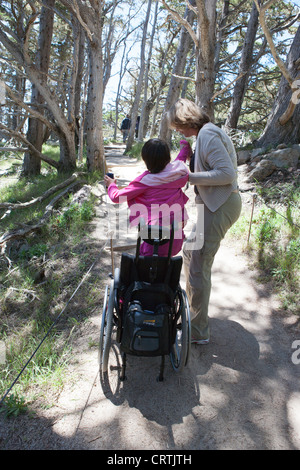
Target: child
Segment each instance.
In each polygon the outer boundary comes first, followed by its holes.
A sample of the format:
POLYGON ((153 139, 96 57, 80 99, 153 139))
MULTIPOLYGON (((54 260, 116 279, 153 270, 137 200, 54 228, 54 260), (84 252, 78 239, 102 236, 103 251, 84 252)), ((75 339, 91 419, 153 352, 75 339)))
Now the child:
MULTIPOLYGON (((169 226, 173 220, 180 223, 180 227, 175 228, 172 256, 174 256, 181 250, 184 238, 183 228, 188 217, 184 206, 189 198, 183 193, 182 189, 188 180, 189 172, 187 167, 184 162, 190 157, 192 152, 188 142, 181 140, 181 149, 176 159, 171 163, 170 151, 167 143, 159 139, 151 139, 142 147, 142 157, 146 165, 147 170, 131 182, 126 188, 118 190, 115 180, 106 175, 104 180, 108 189, 108 195, 113 203, 119 203, 121 198, 126 200, 130 209, 130 221, 131 225, 138 225, 141 217, 143 217, 148 225, 156 225, 169 226)), ((146 242, 142 242, 140 250, 140 254, 146 256, 152 256, 154 247, 146 242)), ((168 252, 169 243, 160 246, 158 252, 159 256, 167 256, 168 252)))

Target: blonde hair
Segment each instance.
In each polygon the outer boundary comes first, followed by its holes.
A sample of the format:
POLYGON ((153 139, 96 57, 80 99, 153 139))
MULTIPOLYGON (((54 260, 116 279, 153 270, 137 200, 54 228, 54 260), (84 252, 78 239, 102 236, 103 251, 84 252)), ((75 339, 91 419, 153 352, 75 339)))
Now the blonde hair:
POLYGON ((168 127, 171 128, 184 129, 191 128, 200 130, 205 123, 210 122, 209 116, 198 106, 193 102, 187 99, 181 98, 170 108, 166 115, 166 118, 168 122, 168 127))

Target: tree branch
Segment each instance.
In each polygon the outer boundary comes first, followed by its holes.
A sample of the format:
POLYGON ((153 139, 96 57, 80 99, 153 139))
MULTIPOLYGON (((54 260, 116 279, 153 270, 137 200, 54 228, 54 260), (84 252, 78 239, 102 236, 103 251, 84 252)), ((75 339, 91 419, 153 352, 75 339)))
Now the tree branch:
POLYGON ((185 2, 188 8, 192 11, 193 11, 196 16, 197 16, 197 8, 191 4, 190 0, 185 0, 185 2))
POLYGON ((211 97, 210 101, 213 102, 215 98, 219 95, 224 93, 231 85, 244 76, 247 72, 243 72, 225 87, 218 91, 211 97))
POLYGON ((287 81, 289 85, 292 90, 292 96, 288 106, 286 110, 283 115, 279 119, 279 123, 282 125, 286 124, 293 115, 296 105, 295 100, 293 100, 295 89, 295 81, 289 72, 289 71, 279 56, 273 41, 272 36, 266 24, 265 14, 266 10, 277 0, 270 0, 260 6, 258 0, 254 0, 259 14, 259 20, 268 43, 272 54, 280 70, 287 81))
POLYGON ((279 123, 282 125, 285 125, 293 115, 297 104, 299 103, 299 99, 298 97, 300 94, 300 90, 298 86, 296 85, 300 85, 300 75, 295 79, 294 83, 294 87, 292 89, 292 96, 290 101, 286 110, 279 119, 279 123))
POLYGON ((259 14, 259 20, 266 38, 270 48, 272 54, 279 68, 292 89, 293 81, 294 81, 288 70, 283 62, 280 58, 278 54, 272 38, 272 36, 266 24, 265 14, 266 10, 277 0, 269 0, 264 4, 260 6, 258 0, 254 0, 259 14))
POLYGON ((72 3, 73 10, 75 15, 79 22, 82 26, 84 30, 85 30, 90 42, 92 43, 93 41, 93 35, 87 25, 84 21, 80 13, 80 11, 78 7, 78 2, 75 0, 73 0, 72 3))
POLYGON ((84 175, 84 173, 74 173, 71 177, 55 186, 47 190, 45 193, 38 197, 24 203, 14 203, 6 202, 0 203, 0 209, 20 209, 35 205, 35 204, 40 203, 61 189, 64 188, 72 183, 77 180, 78 177, 84 175))
POLYGON ((57 133, 58 131, 57 127, 50 122, 50 121, 46 119, 46 117, 37 111, 33 109, 28 105, 12 91, 10 87, 6 84, 4 84, 5 86, 6 91, 10 98, 19 106, 26 110, 32 116, 37 119, 38 119, 44 123, 48 128, 57 133))
POLYGON ((57 170, 59 167, 59 163, 56 161, 48 157, 37 150, 26 138, 22 133, 14 131, 14 130, 8 128, 2 124, 0 122, 0 128, 3 134, 10 136, 12 136, 22 141, 35 156, 43 161, 56 168, 57 170))
POLYGON ((195 83, 195 79, 187 76, 180 76, 172 73, 172 77, 173 76, 180 79, 184 80, 188 80, 191 81, 195 83))
POLYGON ((181 16, 178 12, 174 10, 167 4, 165 0, 161 0, 161 1, 165 7, 171 14, 175 20, 179 22, 180 24, 186 28, 190 35, 196 46, 197 47, 199 47, 199 42, 197 36, 188 21, 181 17, 181 16))
POLYGON ((58 102, 55 99, 49 87, 46 82, 44 74, 34 65, 30 58, 28 54, 25 53, 23 49, 19 48, 15 43, 10 40, 0 27, 0 40, 8 51, 12 54, 13 58, 21 65, 25 68, 26 73, 30 81, 35 84, 36 87, 47 103, 55 119, 64 133, 66 128, 70 130, 70 126, 61 109, 58 102))
POLYGON ((6 243, 12 239, 18 238, 22 238, 32 232, 41 228, 47 221, 51 215, 53 211, 55 204, 63 197, 72 190, 74 186, 78 184, 78 182, 74 182, 51 200, 49 204, 46 207, 44 214, 41 219, 37 222, 30 225, 26 225, 21 228, 12 230, 3 234, 0 238, 0 245, 4 245, 1 252, 4 252, 6 243))

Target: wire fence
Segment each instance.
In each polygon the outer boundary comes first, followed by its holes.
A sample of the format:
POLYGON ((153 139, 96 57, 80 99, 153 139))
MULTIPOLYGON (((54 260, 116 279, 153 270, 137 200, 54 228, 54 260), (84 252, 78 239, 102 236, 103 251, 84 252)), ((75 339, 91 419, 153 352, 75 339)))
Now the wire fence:
MULTIPOLYGON (((56 325, 58 323, 65 312, 68 306, 79 290, 82 285, 90 274, 93 269, 100 259, 104 250, 111 241, 111 234, 109 234, 107 239, 101 248, 99 254, 96 259, 92 264, 79 283, 71 296, 48 330, 43 338, 31 355, 23 367, 3 396, 0 401, 0 408, 4 404, 5 400, 24 372, 28 366, 51 332, 56 325)), ((2 353, 1 356, 4 357, 4 353, 1 349, 2 353)))
MULTIPOLYGON (((252 195, 252 207, 251 211, 249 228, 247 242, 249 244, 251 234, 251 230, 253 219, 255 205, 256 201, 260 201, 263 204, 269 209, 287 221, 290 226, 294 226, 295 228, 300 229, 300 226, 289 218, 276 210, 276 209, 265 202, 265 200, 256 193, 255 193, 253 194, 252 195)), ((295 208, 300 210, 300 208, 296 208, 298 207, 290 201, 289 204, 294 206, 295 208)))
MULTIPOLYGON (((96 260, 92 264, 86 273, 83 277, 75 290, 68 301, 65 306, 56 318, 42 340, 32 354, 15 379, 7 390, 3 396, 0 401, 0 407, 4 404, 5 400, 13 388, 16 384, 27 367, 42 345, 62 316, 66 310, 69 304, 72 300, 82 285, 85 281, 92 270, 99 260, 103 251, 111 240, 111 239, 108 235, 108 238, 102 247, 101 246, 100 252, 96 260)), ((263 204, 269 209, 273 211, 278 215, 287 221, 289 225, 292 225, 298 229, 300 229, 300 226, 292 221, 287 217, 265 202, 263 198, 256 193, 252 193, 252 206, 250 218, 249 228, 247 242, 249 244, 251 233, 251 229, 252 225, 255 206, 256 202, 259 201, 263 204)), ((1 350, 0 352, 3 357, 4 352, 1 350)))

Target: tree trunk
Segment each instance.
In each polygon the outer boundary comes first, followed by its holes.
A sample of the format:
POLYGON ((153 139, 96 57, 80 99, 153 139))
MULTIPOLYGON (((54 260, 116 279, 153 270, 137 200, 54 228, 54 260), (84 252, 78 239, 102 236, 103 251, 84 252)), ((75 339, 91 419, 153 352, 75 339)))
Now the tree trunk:
MULTIPOLYGON (((30 51, 28 51, 28 41, 24 41, 19 43, 14 42, 7 36, 2 28, 0 28, 0 41, 13 57, 15 61, 24 68, 27 78, 34 84, 37 90, 42 96, 48 106, 49 110, 52 115, 52 121, 55 122, 55 125, 48 123, 50 128, 54 127, 59 136, 62 149, 60 162, 57 166, 59 170, 67 171, 72 170, 76 167, 76 155, 74 139, 74 127, 67 121, 61 108, 60 103, 55 95, 47 84, 47 77, 32 61, 30 51)), ((37 155, 41 154, 34 146, 29 143, 33 154, 37 155)), ((47 126, 47 120, 44 120, 44 121, 47 126)))
POLYGON ((184 80, 181 92, 181 98, 186 98, 186 94, 187 94, 189 80, 188 79, 191 78, 191 72, 192 74, 194 60, 195 50, 194 44, 193 43, 191 50, 190 56, 186 65, 185 71, 185 75, 183 76, 187 77, 187 79, 185 80, 184 80))
POLYGON ((148 6, 145 20, 143 29, 143 33, 141 47, 141 54, 140 65, 141 63, 140 69, 135 98, 131 113, 131 126, 127 141, 125 153, 129 152, 132 147, 134 140, 135 128, 138 112, 139 107, 143 81, 144 77, 145 67, 145 50, 147 31, 150 16, 152 0, 148 0, 148 6))
MULTIPOLYGON (((182 76, 183 76, 186 63, 187 56, 191 46, 192 41, 190 35, 184 26, 182 26, 181 31, 179 44, 176 53, 176 57, 169 88, 167 97, 165 103, 164 110, 163 114, 169 110, 172 105, 176 102, 179 97, 182 84, 182 76)), ((162 116, 159 133, 159 138, 163 139, 170 143, 171 137, 171 132, 168 128, 168 124, 164 116, 162 116)), ((188 8, 186 8, 185 13, 185 17, 189 24, 193 24, 192 23, 195 17, 194 13, 188 8)))
POLYGON ((127 27, 126 32, 123 37, 123 49, 121 61, 119 71, 119 78, 116 96, 115 103, 115 117, 114 136, 114 140, 118 139, 117 138, 118 126, 119 116, 119 104, 122 91, 122 82, 126 72, 128 63, 129 62, 128 55, 132 47, 127 51, 127 41, 126 41, 130 34, 131 22, 131 8, 128 13, 127 27))
POLYGON ((70 81, 69 89, 68 112, 68 119, 70 123, 74 123, 75 127, 75 146, 78 150, 79 140, 80 110, 81 94, 84 64, 85 42, 85 35, 82 27, 76 17, 72 14, 72 29, 74 41, 72 63, 72 71, 70 81))
POLYGON ((97 28, 95 24, 93 39, 89 44, 89 53, 90 69, 88 87, 87 110, 87 127, 86 125, 87 136, 86 140, 87 146, 87 163, 88 171, 104 171, 104 155, 102 114, 103 98, 103 66, 101 40, 102 30, 98 24, 97 28))
POLYGON ((142 142, 144 138, 147 127, 144 123, 149 122, 149 116, 147 106, 148 80, 150 65, 152 54, 153 43, 156 27, 157 16, 158 8, 158 2, 156 2, 151 36, 150 40, 149 51, 146 67, 145 73, 144 88, 144 92, 143 103, 140 118, 138 133, 138 141, 142 142))
POLYGON ((250 18, 248 24, 241 57, 238 74, 240 77, 236 82, 234 88, 229 111, 226 121, 225 126, 232 129, 236 129, 238 122, 242 106, 242 104, 248 81, 251 67, 253 64, 253 49, 259 22, 258 19, 258 12, 255 4, 253 1, 250 18))
MULTIPOLYGON (((20 128, 19 126, 23 127, 22 126, 22 120, 23 122, 22 113, 22 107, 20 107, 17 103, 13 102, 12 103, 12 113, 11 118, 9 115, 7 121, 8 127, 10 127, 14 130, 16 130, 20 128)), ((13 80, 15 83, 15 88, 19 96, 24 100, 25 93, 26 89, 26 80, 22 73, 21 72, 17 70, 15 73, 13 80)))
POLYGON ((256 143, 257 147, 264 147, 270 145, 274 147, 280 143, 291 144, 295 144, 300 142, 300 57, 300 26, 297 31, 290 49, 287 59, 286 66, 291 76, 295 81, 295 87, 296 91, 292 91, 287 79, 283 76, 280 83, 278 92, 270 115, 263 133, 256 143), (286 111, 291 103, 295 106, 294 111, 286 123, 281 124, 279 120, 286 111))
POLYGON ((223 6, 222 8, 220 20, 217 26, 216 41, 215 56, 216 70, 218 71, 220 66, 220 62, 221 50, 224 40, 226 36, 226 32, 225 28, 228 21, 229 16, 230 12, 230 1, 228 0, 223 0, 223 6))
MULTIPOLYGON (((69 11, 76 16, 86 33, 88 44, 89 66, 89 75, 87 96, 86 117, 86 134, 87 156, 87 167, 89 171, 103 171, 105 164, 104 155, 102 114, 103 98, 103 67, 102 44, 102 35, 104 18, 112 5, 107 5, 107 11, 103 10, 105 3, 103 0, 95 0, 92 2, 69 2, 69 0, 62 0, 62 2, 69 11)), ((73 123, 73 132, 76 129, 73 123)), ((68 138, 66 143, 69 144, 68 138)))
POLYGON ((103 56, 103 94, 105 94, 106 87, 111 75, 112 65, 115 56, 117 52, 116 45, 114 41, 115 21, 115 11, 118 5, 119 0, 113 0, 110 13, 109 25, 107 29, 107 33, 106 38, 103 38, 103 43, 104 41, 103 48, 104 52, 103 56))
MULTIPOLYGON (((48 72, 50 59, 50 51, 52 39, 54 15, 53 8, 55 1, 53 0, 49 0, 47 8, 43 6, 41 10, 40 23, 40 27, 36 65, 39 70, 46 76, 48 72)), ((40 120, 33 118, 29 118, 28 123, 27 140, 41 153, 44 139, 44 125, 40 120)), ((24 158, 22 172, 24 176, 40 174, 41 164, 41 160, 34 155, 33 153, 28 151, 24 154, 24 158)), ((44 102, 44 99, 33 82, 32 87, 31 105, 38 108, 39 112, 43 114, 42 106, 44 102)))
POLYGON ((117 138, 118 125, 119 115, 119 105, 120 97, 122 89, 121 84, 126 71, 127 61, 127 59, 124 66, 124 62, 126 57, 126 42, 125 40, 124 45, 123 52, 120 67, 118 84, 116 97, 115 104, 115 119, 114 136, 114 140, 118 139, 117 138))
POLYGON ((161 95, 167 81, 167 74, 165 72, 165 66, 167 57, 171 46, 173 41, 177 35, 179 30, 174 32, 169 41, 167 41, 167 45, 162 51, 162 58, 159 63, 161 71, 161 77, 160 75, 159 85, 157 93, 155 106, 153 114, 151 127, 150 134, 150 138, 153 138, 157 131, 157 120, 158 110, 161 98, 161 95))
POLYGON ((195 89, 196 93, 196 103, 206 111, 213 121, 214 110, 211 99, 213 95, 215 82, 215 68, 216 22, 216 4, 217 0, 196 0, 196 4, 198 9, 198 26, 197 31, 198 43, 196 46, 196 85, 195 89))

